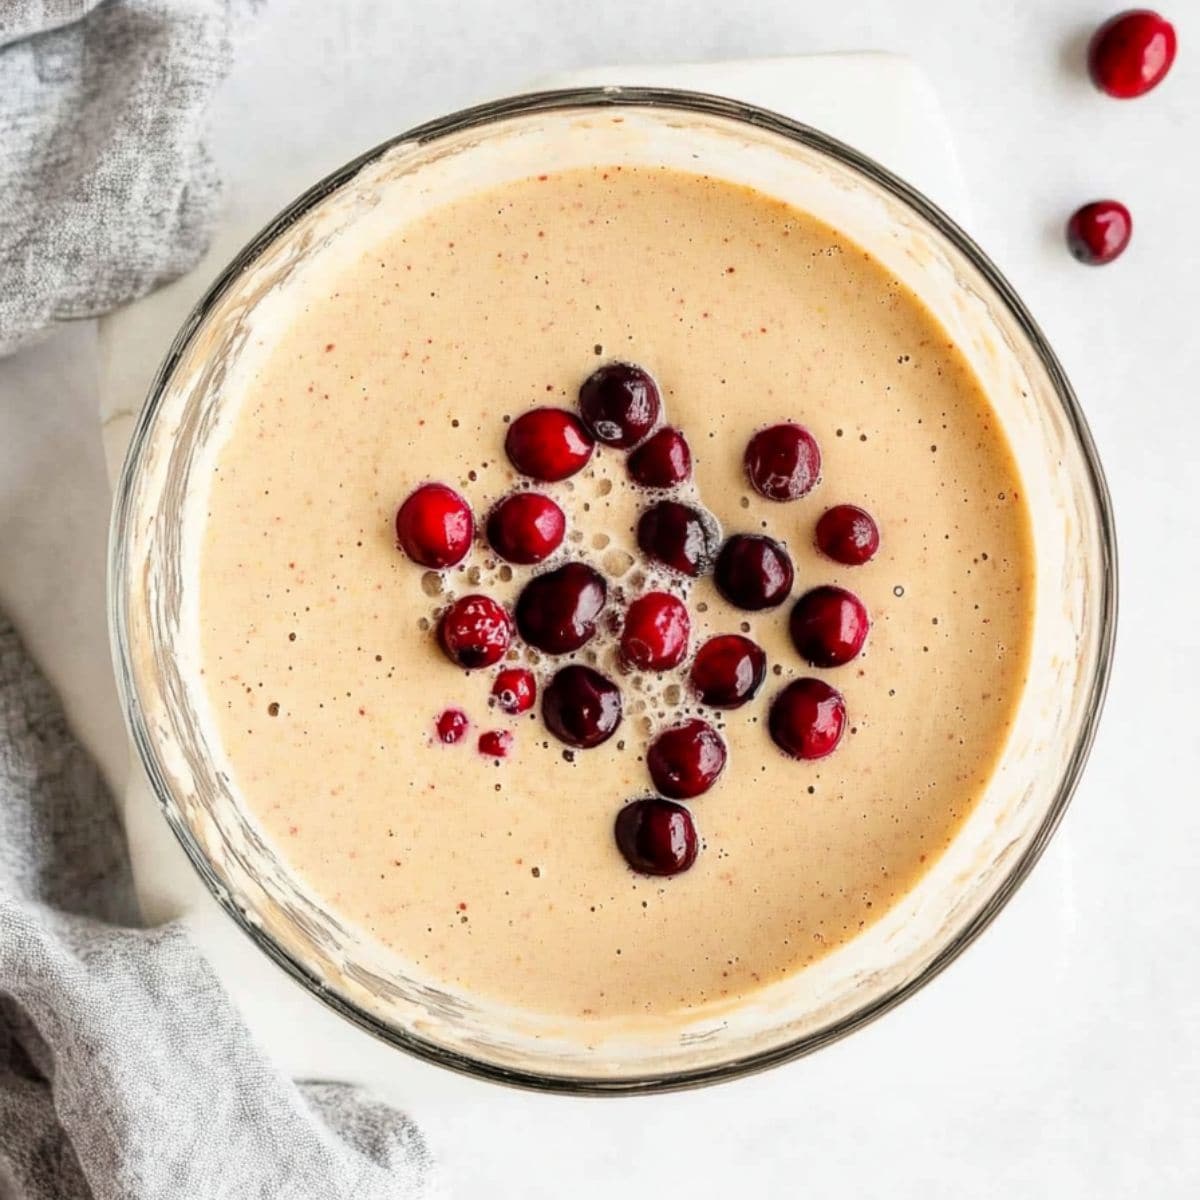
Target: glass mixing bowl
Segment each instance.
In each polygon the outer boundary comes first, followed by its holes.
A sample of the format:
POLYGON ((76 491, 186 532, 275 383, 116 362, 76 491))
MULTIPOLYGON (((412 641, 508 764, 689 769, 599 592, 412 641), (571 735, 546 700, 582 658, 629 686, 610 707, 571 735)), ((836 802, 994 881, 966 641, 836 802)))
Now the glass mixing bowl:
POLYGON ((1091 437, 1062 369, 1030 315, 995 266, 957 226, 920 194, 853 150, 807 127, 729 100, 664 90, 611 87, 523 96, 461 112, 410 131, 354 160, 298 198, 230 263, 189 317, 165 357, 137 426, 117 492, 111 545, 110 620, 121 694, 131 733, 170 826, 217 899, 260 948, 325 1003, 386 1042, 452 1068, 514 1084, 579 1092, 653 1091, 725 1079, 806 1053, 884 1013, 934 977, 991 922, 1039 857, 1069 801, 1091 743, 1108 676, 1115 621, 1115 544, 1108 496, 1091 437), (202 722, 195 652, 197 523, 186 516, 253 341, 252 322, 344 232, 407 219, 466 192, 547 171, 597 163, 662 164, 742 182, 809 211, 863 246, 923 299, 971 361, 1011 439, 1034 520, 1038 599, 1029 680, 1005 751, 982 799, 952 844, 913 890, 871 927, 815 964, 719 1015, 647 1026, 547 1018, 466 995, 419 976, 308 895, 238 803, 220 752, 202 722))

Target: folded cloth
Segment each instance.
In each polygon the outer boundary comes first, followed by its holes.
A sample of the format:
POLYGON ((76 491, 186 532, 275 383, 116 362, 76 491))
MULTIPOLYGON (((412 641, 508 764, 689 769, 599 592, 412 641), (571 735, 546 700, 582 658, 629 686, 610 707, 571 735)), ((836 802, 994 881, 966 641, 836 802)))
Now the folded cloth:
POLYGON ((283 1200, 364 1200, 425 1196, 431 1184, 430 1160, 420 1133, 404 1115, 344 1084, 287 1082, 259 1053, 206 963, 178 927, 139 928, 122 831, 99 773, 72 736, 55 698, 24 651, 10 624, 0 616, 0 1197, 24 1200, 283 1200))
POLYGON ((0 280, 0 356, 31 340, 55 322, 101 314, 172 279, 194 265, 207 245, 215 212, 217 180, 199 139, 209 99, 229 67, 233 29, 258 0, 1 0, 0 5, 0 280))

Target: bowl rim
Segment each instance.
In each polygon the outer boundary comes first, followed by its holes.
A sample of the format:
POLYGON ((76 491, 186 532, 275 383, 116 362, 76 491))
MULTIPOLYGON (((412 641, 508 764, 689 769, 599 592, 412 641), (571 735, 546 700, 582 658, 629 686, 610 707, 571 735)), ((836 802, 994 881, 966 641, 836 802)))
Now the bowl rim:
POLYGON ((219 905, 265 955, 328 1007, 368 1033, 423 1060, 478 1078, 538 1091, 582 1095, 649 1094, 690 1088, 745 1076, 800 1057, 840 1039, 880 1017, 928 984, 971 945, 1005 906, 1041 856, 1064 815, 1093 744, 1110 677, 1117 621, 1117 546, 1110 494, 1090 430, 1067 376, 1041 330, 1009 282, 973 239, 922 193, 859 151, 809 126, 758 107, 714 95, 671 88, 607 86, 525 93, 466 108, 410 128, 355 157, 303 192, 266 225, 232 259, 187 315, 156 373, 134 428, 114 496, 108 551, 107 603, 110 645, 125 722, 160 806, 186 855, 219 905), (1089 682, 1080 732, 1054 798, 1028 847, 972 919, 914 976, 827 1027, 767 1050, 694 1069, 608 1078, 553 1074, 502 1065, 454 1050, 406 1029, 390 1025, 327 987, 309 967, 248 918, 231 897, 181 815, 154 748, 135 685, 129 643, 124 580, 134 492, 147 439, 176 366, 199 326, 236 280, 285 229, 391 149, 402 144, 423 144, 515 117, 573 109, 613 110, 621 108, 673 110, 730 120, 789 139, 847 166, 916 212, 969 261, 1001 299, 1045 369, 1084 461, 1098 519, 1101 557, 1100 634, 1093 677, 1089 682))

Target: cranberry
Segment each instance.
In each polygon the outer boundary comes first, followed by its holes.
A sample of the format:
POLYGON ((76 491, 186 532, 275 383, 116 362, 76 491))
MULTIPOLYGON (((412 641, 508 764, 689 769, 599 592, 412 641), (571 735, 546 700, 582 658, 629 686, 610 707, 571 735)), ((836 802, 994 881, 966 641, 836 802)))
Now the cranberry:
POLYGON ((480 668, 494 664, 502 657, 510 642, 512 633, 512 623, 507 612, 499 603, 484 595, 469 595, 455 601, 441 618, 438 631, 439 641, 445 653, 453 662, 467 669, 480 668))
POLYGON ((1126 99, 1141 96, 1156 87, 1167 74, 1175 58, 1177 42, 1174 26, 1152 10, 1131 10, 1115 16, 1100 26, 1090 41, 1088 49, 1088 66, 1091 77, 1096 86, 1114 98, 1126 99))
POLYGON ((688 479, 691 473, 691 459, 690 450, 684 435, 676 428, 666 427, 655 433, 628 457, 627 466, 631 479, 647 488, 670 488, 688 479))
POLYGON ((582 384, 579 395, 579 406, 585 424, 596 440, 616 448, 627 449, 636 445, 646 437, 658 419, 661 405, 658 388, 652 377, 641 367, 623 363, 612 363, 598 369, 582 384))
POLYGON ((727 709, 739 707, 754 697, 764 681, 766 672, 766 654, 756 643, 741 635, 731 634, 713 637, 702 645, 697 653, 691 672, 691 683, 703 703, 712 707, 727 709))
POLYGON ((577 650, 594 635, 597 619, 606 602, 607 590, 603 577, 591 567, 579 562, 570 562, 556 569, 535 577, 523 589, 516 606, 516 624, 526 643, 551 654, 563 654, 577 650))
POLYGON ((512 563, 529 564, 541 562, 556 550, 563 540, 566 522, 562 509, 552 500, 541 494, 529 492, 516 492, 502 499, 489 515, 486 527, 488 542, 498 555, 512 563))
POLYGON ((864 509, 851 505, 838 505, 827 510, 818 521, 816 528, 816 543, 821 552, 831 559, 844 565, 860 565, 870 560, 878 550, 880 540, 877 526, 873 518, 864 509))
POLYGON ((454 565, 464 557, 470 546, 475 531, 471 511, 465 500, 449 487, 438 483, 427 483, 416 489, 401 505, 396 516, 395 525, 399 546, 413 561, 424 567, 440 569, 454 565))
POLYGON ((684 872, 694 863, 699 845, 693 819, 686 808, 670 801, 655 797, 636 800, 625 805, 615 818, 614 835, 619 850, 634 870, 647 875, 670 876, 684 872))
POLYGON ((703 720, 692 719, 665 731, 653 741, 647 751, 646 762, 654 785, 661 794, 672 799, 692 799, 709 790, 724 768, 726 761, 726 748, 719 734, 703 720))
POLYGON ((675 501, 660 501, 643 512, 636 527, 637 542, 643 553, 685 576, 696 577, 709 571, 719 540, 719 533, 711 517, 695 508, 675 501))
POLYGON ((505 441, 506 452, 513 465, 520 473, 545 482, 556 482, 575 474, 588 463, 595 444, 575 414, 556 408, 539 408, 524 413, 509 425, 505 441))
POLYGON ((469 722, 465 713, 461 710, 452 708, 444 711, 436 717, 435 726, 438 740, 446 744, 454 744, 462 738, 468 728, 469 722))
POLYGON ((762 429, 752 437, 745 452, 744 464, 749 481, 756 491, 765 498, 776 501, 796 500, 807 494, 819 480, 821 461, 819 448, 811 433, 801 425, 788 423, 762 429))
POLYGON ((717 558, 715 568, 716 586, 724 598, 740 609, 755 611, 775 607, 786 599, 792 588, 794 577, 793 567, 784 547, 771 538, 760 535, 734 535, 726 541, 717 558))
POLYGON ((665 671, 678 665, 686 655, 690 631, 690 620, 686 606, 676 597, 664 592, 651 592, 634 601, 627 611, 622 631, 620 645, 623 661, 637 670, 665 671))
POLYGON ((553 735, 570 746, 581 748, 591 748, 604 742, 615 732, 622 718, 622 700, 620 691, 614 682, 591 668, 580 665, 570 665, 558 671, 543 692, 542 709, 543 721, 553 735))
POLYGON ((768 719, 770 735, 777 745, 791 756, 800 759, 819 759, 833 752, 842 737, 846 719, 845 703, 841 693, 821 680, 813 678, 802 678, 787 685, 773 700, 768 719))
POLYGON ((1111 262, 1122 254, 1130 241, 1132 232, 1132 217, 1126 206, 1116 200, 1103 200, 1090 203, 1077 210, 1068 221, 1066 232, 1068 246, 1072 254, 1078 261, 1091 265, 1102 265, 1111 262))
POLYGON ((794 645, 804 659, 814 666, 826 668, 842 665, 855 658, 863 646, 869 627, 868 614, 862 602, 851 592, 835 586, 821 586, 808 592, 797 601, 791 613, 789 628, 794 645))
POLYGON ((512 746, 514 739, 511 732, 500 730, 495 730, 482 733, 478 740, 478 750, 483 755, 499 759, 506 757, 512 746))
POLYGON ((524 668, 507 668, 499 672, 493 684, 491 691, 499 707, 508 714, 517 715, 528 711, 533 705, 536 695, 536 683, 532 672, 524 668))

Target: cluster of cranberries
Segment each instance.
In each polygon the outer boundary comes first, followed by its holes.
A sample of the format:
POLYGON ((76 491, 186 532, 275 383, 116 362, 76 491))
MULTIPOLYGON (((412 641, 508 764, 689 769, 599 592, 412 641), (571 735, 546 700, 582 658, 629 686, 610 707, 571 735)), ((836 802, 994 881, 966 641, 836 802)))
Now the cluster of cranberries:
MULTIPOLYGON (((652 495, 674 489, 691 477, 691 454, 683 432, 660 423, 662 406, 658 385, 644 369, 614 362, 593 373, 580 388, 578 414, 554 407, 529 410, 511 423, 504 446, 516 471, 542 484, 565 480, 588 464, 597 443, 626 452, 629 477, 652 495)), ((438 620, 437 640, 448 659, 467 670, 492 667, 504 659, 515 636, 546 656, 576 653, 595 636, 609 597, 606 578, 586 562, 568 561, 529 578, 511 612, 486 594, 455 598, 438 620)), ((758 611, 779 607, 793 591, 794 569, 784 545, 762 534, 734 534, 724 539, 713 516, 682 499, 658 495, 642 511, 636 527, 636 542, 646 558, 686 580, 711 573, 722 596, 739 610, 758 611)), ((709 791, 726 766, 726 744, 711 723, 694 717, 659 732, 646 751, 646 765, 657 795, 628 802, 615 820, 616 843, 634 870, 653 875, 673 875, 691 866, 699 846, 692 815, 681 803, 709 791)), ((572 662, 556 670, 541 693, 541 721, 556 738, 573 749, 590 749, 610 739, 622 721, 622 694, 617 682, 594 667, 572 662)), ((475 518, 463 497, 441 483, 426 483, 407 497, 395 517, 399 546, 415 563, 439 571, 464 559, 475 537, 475 518)), ((821 669, 841 666, 858 656, 869 630, 868 612, 857 596, 839 587, 819 586, 800 596, 791 610, 788 627, 796 649, 806 662, 821 669)), ((820 759, 835 750, 846 725, 846 704, 838 691, 817 677, 790 682, 771 700, 769 734, 782 751, 797 759, 820 759)), ((620 626, 619 655, 624 668, 655 674, 680 668, 690 655, 691 621, 685 601, 666 591, 649 591, 629 603, 620 626)), ((784 503, 807 495, 820 479, 821 453, 811 433, 799 424, 780 424, 755 433, 744 452, 748 483, 764 498, 784 503)), ((495 555, 513 565, 541 564, 563 544, 567 518, 554 499, 523 489, 501 499, 487 516, 483 534, 495 555)), ((767 677, 764 649, 741 634, 721 634, 702 643, 692 658, 688 679, 699 702, 717 711, 737 708, 754 698, 767 677)), ((879 532, 870 514, 852 505, 829 508, 815 525, 815 543, 826 556, 845 565, 863 564, 878 550, 879 532)), ((518 715, 531 709, 538 695, 534 675, 525 667, 505 666, 494 677, 491 696, 502 711, 518 715)), ((442 742, 458 742, 467 730, 467 717, 453 708, 437 717, 436 732, 442 742)), ((513 744, 511 732, 492 730, 479 737, 480 752, 501 759, 513 744)))
MULTIPOLYGON (((1093 83, 1109 96, 1119 99, 1130 99, 1142 96, 1157 86, 1167 74, 1175 58, 1177 42, 1174 26, 1156 12, 1141 9, 1122 12, 1101 25, 1091 39, 1088 48, 1088 70, 1093 83)), ((1070 217, 1066 231, 1068 246, 1075 258, 1090 265, 1101 265, 1112 261, 1124 251, 1132 236, 1132 218, 1128 208, 1118 200, 1104 199, 1085 204, 1070 217)))

